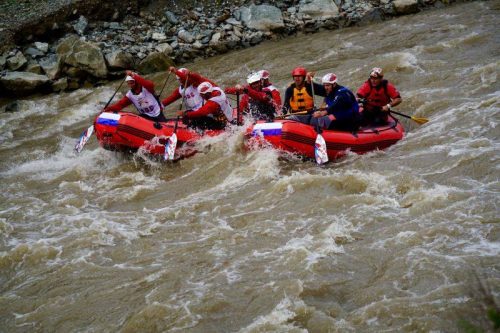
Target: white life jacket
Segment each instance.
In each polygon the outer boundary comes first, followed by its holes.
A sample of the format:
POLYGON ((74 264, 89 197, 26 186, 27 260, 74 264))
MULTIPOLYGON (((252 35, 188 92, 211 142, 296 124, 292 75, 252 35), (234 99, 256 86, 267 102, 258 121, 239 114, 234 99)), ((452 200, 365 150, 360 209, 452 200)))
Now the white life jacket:
POLYGON ((200 108, 203 104, 203 99, 199 93, 196 87, 194 87, 191 85, 184 89, 181 85, 179 88, 179 93, 185 98, 185 102, 184 100, 186 110, 196 110, 200 108))
POLYGON ((231 106, 225 94, 221 89, 217 87, 213 87, 213 91, 214 90, 221 92, 219 96, 215 96, 209 99, 210 100, 216 102, 220 107, 223 113, 230 123, 233 119, 233 111, 231 106))
POLYGON ((145 114, 151 117, 157 117, 160 113, 161 109, 159 104, 155 96, 143 87, 140 93, 136 95, 130 90, 127 92, 126 96, 134 105, 141 114, 145 114))
POLYGON ((267 90, 271 92, 275 90, 279 90, 273 85, 269 85, 269 86, 263 88, 263 90, 267 90))

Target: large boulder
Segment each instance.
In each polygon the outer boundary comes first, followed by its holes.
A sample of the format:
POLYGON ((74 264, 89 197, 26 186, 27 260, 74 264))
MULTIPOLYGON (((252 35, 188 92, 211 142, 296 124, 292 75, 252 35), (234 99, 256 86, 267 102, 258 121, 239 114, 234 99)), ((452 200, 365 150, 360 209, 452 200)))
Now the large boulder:
POLYGON ((418 6, 418 0, 395 0, 393 4, 396 14, 401 15, 416 13, 419 11, 418 6))
POLYGON ((71 36, 70 37, 63 39, 57 47, 56 52, 65 64, 76 68, 85 72, 97 78, 106 78, 108 73, 104 57, 100 49, 96 44, 80 40, 77 36, 71 36))
POLYGON ((299 13, 307 15, 313 18, 329 18, 338 16, 339 12, 338 8, 333 0, 301 0, 299 6, 299 13))
POLYGON ((134 68, 134 58, 130 53, 122 51, 123 50, 117 50, 110 53, 106 54, 105 58, 108 64, 108 67, 113 70, 126 69, 130 69, 134 68))
POLYGON ((235 12, 236 19, 241 21, 248 27, 252 29, 260 30, 265 31, 271 31, 283 29, 285 25, 284 24, 283 17, 280 9, 274 6, 268 5, 255 5, 253 4, 248 7, 242 7, 235 12))
POLYGON ((28 72, 8 72, 4 75, 0 77, 0 86, 2 86, 2 93, 5 93, 5 95, 9 95, 20 96, 35 93, 41 90, 45 90, 50 84, 50 79, 45 75, 41 75, 28 72))
POLYGON ((148 74, 166 70, 171 66, 173 66, 173 61, 167 56, 161 52, 154 52, 150 54, 140 62, 137 68, 141 74, 148 74))

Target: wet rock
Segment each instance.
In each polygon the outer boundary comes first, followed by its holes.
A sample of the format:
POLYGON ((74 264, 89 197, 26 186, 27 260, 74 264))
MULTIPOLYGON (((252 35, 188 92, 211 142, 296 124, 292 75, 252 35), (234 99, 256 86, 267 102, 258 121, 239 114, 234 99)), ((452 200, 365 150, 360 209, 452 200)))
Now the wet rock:
POLYGON ((167 38, 165 34, 163 33, 159 33, 155 32, 153 33, 152 34, 152 39, 158 41, 165 41, 167 38))
POLYGON ((166 70, 171 66, 175 65, 172 60, 162 52, 153 52, 140 62, 137 68, 141 74, 148 74, 166 70))
POLYGON ((12 72, 8 72, 4 75, 0 77, 0 84, 8 95, 20 96, 25 95, 31 94, 48 86, 51 80, 45 75, 41 75, 27 72, 22 72, 14 71, 12 72))
POLYGON ((17 101, 15 101, 6 105, 4 109, 5 112, 11 112, 11 113, 15 112, 19 112, 20 110, 19 105, 17 101))
POLYGON ((248 7, 242 7, 236 12, 239 12, 235 15, 236 19, 240 18, 243 23, 248 27, 252 29, 268 31, 266 30, 276 30, 284 28, 283 16, 280 9, 274 6, 266 5, 259 5, 257 6, 252 4, 248 7))

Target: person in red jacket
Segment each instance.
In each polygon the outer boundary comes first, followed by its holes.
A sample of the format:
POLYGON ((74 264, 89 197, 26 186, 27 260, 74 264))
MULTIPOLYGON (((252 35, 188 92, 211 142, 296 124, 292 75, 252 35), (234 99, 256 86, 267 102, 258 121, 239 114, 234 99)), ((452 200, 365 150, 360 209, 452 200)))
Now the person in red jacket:
POLYGON ((371 70, 369 79, 358 89, 357 94, 358 99, 363 105, 362 117, 364 125, 371 124, 377 125, 387 123, 389 113, 392 107, 399 105, 402 101, 400 94, 394 85, 383 79, 384 74, 382 69, 376 67, 371 70))
POLYGON ((269 91, 271 92, 277 114, 281 116, 281 107, 282 103, 281 96, 279 91, 270 81, 270 73, 266 70, 261 70, 257 73, 260 75, 263 89, 263 91, 269 91))
POLYGON ((202 129, 224 129, 228 122, 233 121, 233 110, 224 92, 218 87, 209 82, 204 82, 199 85, 197 89, 199 93, 203 98, 205 102, 203 106, 196 110, 192 110, 178 111, 177 115, 183 117, 183 122, 187 123, 190 127, 194 127, 202 129))
POLYGON ((255 120, 273 120, 276 111, 276 107, 273 100, 271 90, 264 91, 262 85, 261 77, 259 73, 251 73, 247 78, 248 85, 243 86, 238 84, 234 87, 225 88, 224 92, 231 94, 243 94, 239 105, 240 109, 243 113, 250 114, 255 120))
POLYGON ((122 99, 112 105, 108 106, 104 111, 111 112, 117 112, 130 105, 133 104, 139 112, 140 116, 153 121, 158 122, 167 121, 162 112, 163 108, 155 94, 154 87, 154 83, 141 77, 137 74, 127 69, 126 74, 126 81, 130 89, 122 99))
POLYGON ((214 87, 216 84, 208 79, 195 72, 192 72, 185 68, 176 69, 175 67, 171 66, 169 69, 170 72, 175 74, 179 83, 179 88, 177 88, 172 92, 170 96, 166 97, 162 102, 163 106, 167 106, 172 103, 181 98, 185 98, 184 101, 184 107, 188 110, 196 110, 200 108, 203 104, 203 99, 198 92, 197 88, 201 83, 206 82, 210 82, 214 87))

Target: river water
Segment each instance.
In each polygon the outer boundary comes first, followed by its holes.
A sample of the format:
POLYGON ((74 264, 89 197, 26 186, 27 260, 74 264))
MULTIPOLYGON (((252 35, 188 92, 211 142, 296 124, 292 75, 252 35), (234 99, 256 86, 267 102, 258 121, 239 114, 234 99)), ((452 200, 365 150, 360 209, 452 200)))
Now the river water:
MULTIPOLYGON (((20 112, 0 114, 0 332, 458 332, 469 324, 487 331, 493 330, 486 313, 500 297, 499 159, 500 86, 498 82, 500 46, 500 1, 468 3, 391 20, 381 24, 287 38, 187 65, 225 86, 241 83, 249 71, 265 67, 282 92, 291 81, 290 70, 301 64, 321 75, 334 71, 339 77, 339 83, 357 90, 374 66, 384 67, 386 77, 400 89, 404 101, 396 110, 431 120, 423 126, 402 118, 408 135, 390 149, 359 156, 352 154, 325 167, 268 149, 250 152, 243 149, 243 128, 199 143, 200 154, 173 164, 162 163, 140 153, 130 156, 103 150, 93 137, 79 156, 72 151, 75 141, 119 85, 119 81, 103 87, 19 100, 20 112)), ((166 74, 151 77, 161 86, 166 74)), ((171 81, 166 90, 175 88, 171 81)))

